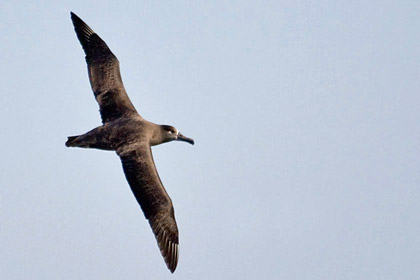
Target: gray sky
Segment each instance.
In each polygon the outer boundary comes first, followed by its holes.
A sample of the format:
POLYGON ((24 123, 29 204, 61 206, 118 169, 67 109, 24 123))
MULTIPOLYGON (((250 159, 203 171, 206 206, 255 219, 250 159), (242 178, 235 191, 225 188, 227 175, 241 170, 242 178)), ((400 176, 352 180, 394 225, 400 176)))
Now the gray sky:
POLYGON ((420 6, 418 1, 105 1, 3 1, 0 10, 1 107, 0 216, 0 270, 2 279, 416 279, 420 273, 420 96, 420 6), (173 201, 180 234, 180 260, 174 276, 167 270, 151 230, 131 192, 123 174, 119 159, 113 152, 64 148, 66 136, 83 133, 100 124, 98 109, 89 85, 83 51, 74 33, 69 14, 72 10, 88 23, 107 43, 120 60, 124 84, 135 106, 144 117, 156 123, 171 124, 196 141, 196 146, 180 143, 164 144, 153 149, 155 160, 162 180, 173 201))

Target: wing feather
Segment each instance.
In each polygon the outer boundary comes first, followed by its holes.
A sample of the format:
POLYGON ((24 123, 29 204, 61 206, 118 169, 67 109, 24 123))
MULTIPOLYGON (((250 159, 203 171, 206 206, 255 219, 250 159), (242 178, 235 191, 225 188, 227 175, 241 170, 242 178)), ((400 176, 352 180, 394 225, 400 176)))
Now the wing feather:
POLYGON ((94 95, 100 107, 100 112, 103 123, 109 122, 119 118, 127 114, 137 113, 135 108, 131 102, 125 90, 121 77, 118 59, 111 51, 104 41, 84 22, 75 14, 71 12, 71 18, 78 38, 86 55, 86 60, 88 67, 89 78, 94 95))
POLYGON ((175 271, 177 265, 179 252, 179 243, 178 230, 175 218, 172 202, 161 182, 154 163, 150 147, 145 145, 118 155, 121 159, 124 172, 127 180, 132 190, 134 195, 141 207, 145 216, 149 222, 167 266, 171 272, 175 271))

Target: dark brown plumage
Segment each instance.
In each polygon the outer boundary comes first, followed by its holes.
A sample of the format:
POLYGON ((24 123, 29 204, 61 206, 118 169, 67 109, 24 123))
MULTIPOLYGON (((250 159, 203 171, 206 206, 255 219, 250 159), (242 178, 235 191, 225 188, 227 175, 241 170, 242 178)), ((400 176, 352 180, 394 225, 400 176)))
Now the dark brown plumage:
POLYGON ((78 38, 86 55, 86 59, 91 86, 95 97, 99 105, 103 125, 96 128, 82 135, 69 137, 66 146, 71 147, 93 148, 116 151, 120 158, 126 178, 145 216, 148 220, 155 236, 161 252, 170 271, 174 272, 177 265, 179 253, 179 243, 178 230, 171 200, 163 186, 156 169, 151 150, 151 146, 175 140, 184 141, 194 145, 193 140, 184 136, 174 127, 165 125, 157 125, 142 118, 137 112, 130 100, 124 88, 120 73, 118 60, 105 43, 94 31, 75 14, 71 12, 71 17, 78 38))
POLYGON ((85 52, 91 86, 95 97, 100 106, 100 111, 103 123, 105 123, 120 118, 124 115, 137 113, 126 92, 122 82, 119 66, 119 61, 106 44, 96 33, 75 14, 71 12, 71 16, 77 36, 85 52))

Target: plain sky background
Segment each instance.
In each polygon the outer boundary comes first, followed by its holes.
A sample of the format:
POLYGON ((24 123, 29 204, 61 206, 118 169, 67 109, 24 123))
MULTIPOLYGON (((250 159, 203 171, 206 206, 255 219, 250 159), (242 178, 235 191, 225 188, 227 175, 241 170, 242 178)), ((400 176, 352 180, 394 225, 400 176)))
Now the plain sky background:
POLYGON ((18 1, 2 0, 0 6, 0 120, 0 279, 386 279, 419 279, 420 268, 420 1, 18 1), (74 11, 103 38, 119 59, 124 83, 131 99, 142 116, 153 122, 174 125, 185 135, 195 139, 196 145, 171 143, 152 148, 162 181, 173 201, 180 234, 180 257, 177 270, 172 276, 166 268, 151 230, 130 190, 122 171, 120 160, 113 152, 65 148, 66 136, 81 134, 101 124, 98 109, 89 85, 83 51, 76 37, 69 14, 74 11))

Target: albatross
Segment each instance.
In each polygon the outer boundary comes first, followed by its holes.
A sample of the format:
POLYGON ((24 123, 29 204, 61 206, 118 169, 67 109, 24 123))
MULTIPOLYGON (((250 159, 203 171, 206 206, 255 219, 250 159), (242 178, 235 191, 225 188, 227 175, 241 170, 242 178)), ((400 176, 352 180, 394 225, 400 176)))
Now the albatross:
POLYGON ((152 229, 157 241, 158 246, 169 270, 173 273, 177 267, 179 252, 179 236, 172 202, 163 185, 156 169, 151 150, 152 146, 176 140, 194 144, 194 140, 183 135, 174 127, 169 125, 160 125, 147 121, 139 115, 126 92, 121 78, 118 59, 111 51, 105 42, 83 21, 71 11, 71 17, 75 31, 85 53, 90 83, 96 100, 99 105, 102 125, 97 127, 82 135, 70 136, 65 144, 68 147, 91 148, 104 150, 115 151, 120 158, 125 176, 133 193, 152 229))

